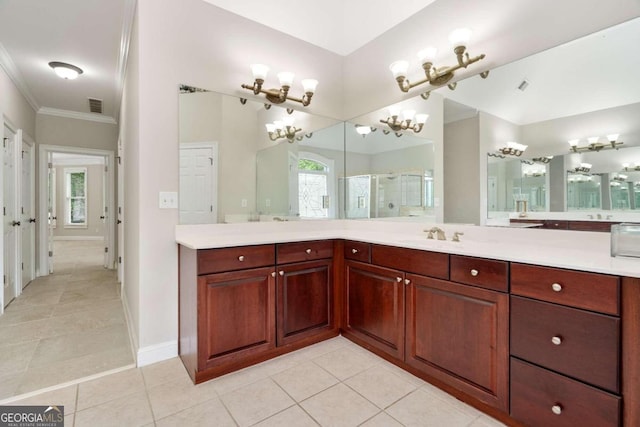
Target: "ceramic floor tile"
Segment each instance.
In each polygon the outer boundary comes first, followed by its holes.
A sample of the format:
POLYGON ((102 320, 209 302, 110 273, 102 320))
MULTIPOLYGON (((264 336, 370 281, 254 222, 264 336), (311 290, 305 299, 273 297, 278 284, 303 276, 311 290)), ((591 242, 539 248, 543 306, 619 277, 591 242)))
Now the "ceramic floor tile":
POLYGON ((188 378, 188 374, 179 358, 175 357, 167 360, 150 365, 145 366, 141 368, 142 374, 144 378, 145 385, 147 389, 154 387, 167 382, 171 382, 176 380, 188 378))
POLYGON ((465 413, 472 418, 476 418, 484 414, 480 411, 449 394, 432 385, 426 382, 420 389, 422 391, 432 395, 448 403, 452 406, 461 411, 465 413))
POLYGON ((155 419, 160 419, 184 410, 203 402, 217 397, 216 393, 209 383, 203 383, 202 385, 194 386, 190 379, 185 375, 184 377, 170 382, 166 382, 157 386, 151 388, 147 388, 147 391, 155 419))
POLYGON ((338 383, 337 379, 326 371, 311 361, 297 365, 287 370, 272 376, 272 379, 278 383, 292 398, 299 402, 338 383))
POLYGON ((0 377, 6 375, 17 374, 25 371, 29 365, 38 345, 38 340, 21 343, 8 345, 1 347, 2 357, 0 357, 0 377))
POLYGON ((77 385, 73 385, 55 390, 38 394, 34 396, 24 399, 12 402, 11 405, 47 405, 49 406, 60 405, 64 406, 64 411, 65 415, 74 413, 76 411, 77 385))
POLYGON ((339 349, 313 359, 314 362, 341 380, 344 380, 372 366, 377 363, 373 359, 363 356, 355 352, 348 348, 339 348, 339 349))
POLYGON ((348 344, 348 340, 347 340, 340 336, 309 346, 297 351, 301 355, 309 359, 313 359, 326 354, 342 348, 348 344))
POLYGON ((79 384, 77 408, 81 410, 124 396, 145 390, 145 386, 140 369, 134 368, 79 384))
POLYGON ((300 403, 300 406, 318 422, 321 426, 353 426, 358 425, 372 417, 379 412, 378 408, 348 387, 343 384, 338 384, 300 403))
POLYGON ((96 299, 84 301, 75 301, 56 305, 51 312, 52 317, 69 315, 70 314, 81 312, 90 313, 97 308, 102 307, 116 307, 123 304, 121 302, 118 298, 113 298, 111 299, 96 299))
POLYGON ((8 399, 16 395, 19 386, 22 382, 24 373, 14 373, 16 374, 0 375, 0 400, 8 399))
POLYGON ((37 340, 43 337, 50 322, 50 319, 43 319, 41 320, 37 320, 9 325, 3 326, 0 322, 0 348, 7 345, 22 343, 24 342, 37 340))
POLYGON ((222 395, 221 399, 237 423, 241 426, 247 426, 252 425, 269 417, 295 404, 295 403, 272 379, 264 379, 232 392, 222 395), (246 404, 251 401, 250 405, 246 404))
POLYGON ((476 418, 464 413, 445 401, 421 390, 416 390, 387 409, 386 412, 405 426, 410 427, 415 426, 428 427, 432 426, 437 427, 443 426, 452 427, 466 427, 476 418))
POLYGON ((220 427, 236 427, 236 424, 227 410, 218 398, 214 398, 182 411, 156 421, 156 427, 182 427, 186 426, 195 427, 207 427, 211 426, 220 427))
POLYGON ((264 379, 268 377, 268 369, 257 366, 252 366, 239 371, 227 374, 210 381, 219 395, 223 395, 264 379))
POLYGON ((395 365, 384 360, 382 360, 377 366, 382 369, 386 370, 392 373, 417 387, 421 387, 428 384, 427 382, 402 369, 395 365))
POLYGON ((297 365, 308 361, 309 359, 304 355, 299 353, 299 351, 296 351, 289 353, 267 361, 261 363, 255 366, 262 368, 269 375, 274 375, 280 372, 284 371, 297 365))
POLYGON ((257 427, 280 427, 284 426, 307 427, 317 427, 317 423, 303 410, 297 405, 295 405, 285 410, 262 421, 254 425, 257 427))
POLYGON ((384 412, 382 412, 360 425, 363 427, 403 427, 403 425, 384 412))
POLYGON ((384 409, 416 389, 416 386, 402 379, 389 371, 388 371, 375 366, 346 380, 344 383, 350 387, 383 410, 384 409))
POLYGON ((74 426, 75 414, 67 414, 66 409, 65 407, 64 426, 68 427, 72 427, 74 426))
POLYGON ((469 427, 505 427, 505 424, 504 424, 499 421, 488 416, 483 414, 484 415, 479 416, 476 420, 471 423, 469 427))
POLYGON ((46 331, 46 336, 50 337, 71 334, 83 333, 92 330, 96 330, 115 325, 124 325, 126 322, 123 310, 119 305, 113 306, 108 305, 106 306, 99 306, 92 310, 89 316, 86 312, 78 312, 63 316, 58 316, 48 319, 46 331))
POLYGON ((148 399, 146 393, 142 392, 136 394, 125 396, 91 408, 76 412, 75 417, 75 427, 102 427, 125 426, 129 427, 142 426, 153 423, 153 419, 148 399))
POLYGON ((12 308, 10 304, 0 319, 0 323, 4 326, 9 325, 13 325, 19 323, 27 322, 49 318, 54 310, 55 306, 28 306, 12 308))

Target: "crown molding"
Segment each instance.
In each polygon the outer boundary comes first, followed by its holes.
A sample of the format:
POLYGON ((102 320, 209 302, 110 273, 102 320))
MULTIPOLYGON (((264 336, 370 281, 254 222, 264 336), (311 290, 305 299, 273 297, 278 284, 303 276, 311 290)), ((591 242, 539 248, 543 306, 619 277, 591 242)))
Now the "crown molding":
POLYGON ((132 29, 136 10, 137 0, 125 0, 125 5, 123 14, 123 18, 121 30, 120 47, 115 79, 116 85, 116 93, 114 109, 114 117, 119 117, 120 106, 122 99, 129 49, 132 29))
POLYGON ((38 112, 41 107, 31 92, 20 72, 9 54, 0 41, 0 65, 5 71, 14 84, 34 111, 34 112, 38 112))
POLYGON ((65 110, 47 107, 42 107, 36 112, 39 114, 60 117, 82 120, 104 123, 109 124, 117 124, 114 118, 110 116, 105 116, 100 114, 94 113, 88 113, 65 110))

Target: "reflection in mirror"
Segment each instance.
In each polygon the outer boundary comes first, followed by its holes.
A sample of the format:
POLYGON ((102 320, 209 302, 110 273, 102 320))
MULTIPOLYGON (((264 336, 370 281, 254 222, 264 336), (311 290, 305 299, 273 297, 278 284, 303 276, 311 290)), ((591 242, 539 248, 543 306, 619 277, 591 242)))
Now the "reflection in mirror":
POLYGON ((574 210, 583 210, 602 209, 601 196, 601 176, 593 174, 573 172, 567 172, 567 208, 569 211, 574 210))
POLYGON ((298 111, 289 112, 284 108, 272 105, 268 108, 262 103, 181 85, 179 95, 180 186, 179 190, 180 224, 239 222, 266 220, 288 220, 302 217, 317 218, 336 218, 339 210, 337 180, 344 170, 343 137, 342 124, 335 120, 298 111))

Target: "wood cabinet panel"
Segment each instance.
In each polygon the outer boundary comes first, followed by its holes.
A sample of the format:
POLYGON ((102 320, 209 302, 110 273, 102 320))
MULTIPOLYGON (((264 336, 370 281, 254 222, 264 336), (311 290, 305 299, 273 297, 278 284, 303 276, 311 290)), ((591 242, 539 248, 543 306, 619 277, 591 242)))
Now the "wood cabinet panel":
POLYGON ((443 382, 453 385, 460 390, 490 405, 504 410, 508 409, 508 295, 492 291, 414 275, 407 275, 408 284, 406 292, 406 362, 443 382))
POLYGON ((616 276, 555 268, 511 263, 511 290, 512 294, 520 295, 579 308, 615 315, 619 314, 620 279, 616 276))
POLYGON ((352 261, 346 261, 346 285, 346 326, 348 330, 369 344, 401 360, 404 356, 404 321, 405 317, 403 272, 352 261))
POLYGON ((347 259, 364 262, 369 264, 371 260, 371 244, 362 242, 351 241, 347 240, 344 244, 344 257, 347 259))
POLYGON ((333 299, 332 260, 322 260, 288 265, 278 267, 277 288, 277 346, 288 344, 329 329, 333 328, 333 299))
POLYGON ((568 224, 569 222, 565 220, 543 220, 543 228, 546 229, 552 229, 567 230, 568 228, 568 224))
POLYGON ((599 387, 615 392, 619 392, 620 328, 619 319, 614 317, 519 297, 511 296, 511 354, 518 357, 599 387))
POLYGON ((277 254, 276 260, 277 264, 282 264, 306 261, 321 259, 332 258, 333 256, 333 240, 322 240, 320 241, 311 241, 277 244, 276 248, 277 254))
POLYGON ((371 262, 376 265, 436 278, 445 279, 449 279, 449 255, 445 253, 433 252, 420 250, 378 245, 372 245, 371 250, 371 262))
POLYGON ((198 250, 198 275, 216 273, 236 270, 240 270, 266 266, 272 266, 275 262, 275 245, 257 245, 255 246, 249 246, 198 250))
POLYGON ((568 223, 568 230, 585 231, 611 232, 611 226, 615 224, 619 224, 619 222, 597 221, 583 221, 573 220, 568 223))
POLYGON ((451 281, 472 285, 504 292, 508 292, 509 268, 509 263, 504 261, 491 260, 479 258, 455 255, 451 255, 450 258, 451 267, 450 276, 451 281))
POLYGON ((275 293, 275 275, 273 267, 199 276, 198 283, 198 369, 202 370, 248 357, 275 347, 275 316, 276 312, 275 293))
POLYGON ((619 425, 621 402, 620 398, 603 391, 516 359, 511 358, 511 416, 517 420, 531 426, 586 427, 614 427, 619 425))

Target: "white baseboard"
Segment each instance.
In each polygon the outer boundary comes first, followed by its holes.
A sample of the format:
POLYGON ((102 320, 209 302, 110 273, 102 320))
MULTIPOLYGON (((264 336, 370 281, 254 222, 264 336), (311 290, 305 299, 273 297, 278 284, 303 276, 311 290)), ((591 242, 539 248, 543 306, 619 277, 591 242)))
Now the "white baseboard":
POLYGON ((100 241, 104 240, 104 236, 54 236, 53 239, 54 241, 58 240, 71 241, 100 241))
POLYGON ((153 345, 139 349, 137 355, 137 363, 138 367, 141 367, 155 363, 172 358, 177 357, 178 353, 178 345, 177 340, 175 340, 153 345))

